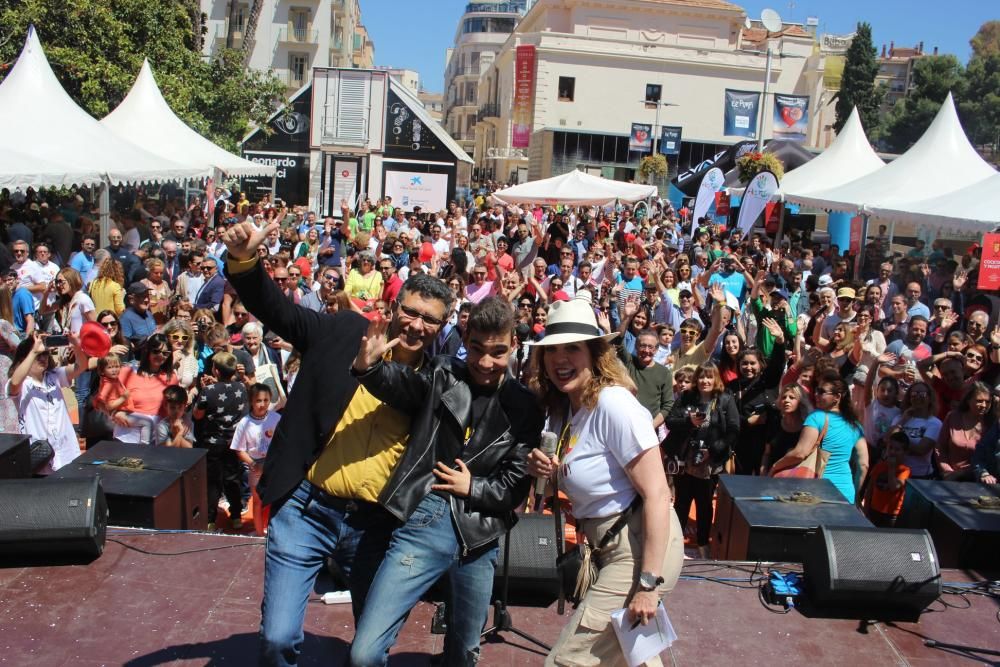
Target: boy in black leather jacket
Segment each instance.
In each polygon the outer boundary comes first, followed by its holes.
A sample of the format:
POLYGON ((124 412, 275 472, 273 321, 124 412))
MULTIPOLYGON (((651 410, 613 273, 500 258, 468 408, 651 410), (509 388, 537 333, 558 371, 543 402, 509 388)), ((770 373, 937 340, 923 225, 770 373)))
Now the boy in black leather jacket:
POLYGON ((464 338, 468 361, 442 356, 421 371, 381 360, 390 347, 376 324, 363 341, 353 368, 360 382, 375 396, 413 417, 408 447, 378 500, 405 524, 394 532, 389 549, 373 581, 352 645, 351 663, 356 666, 383 665, 407 615, 425 591, 445 573, 449 576, 448 629, 444 644, 444 665, 473 665, 478 661, 480 633, 487 617, 500 536, 517 521, 513 509, 523 502, 528 492, 527 455, 538 444, 544 413, 531 393, 507 374, 509 359, 516 346, 513 334, 515 319, 509 302, 490 296, 472 309, 464 338))

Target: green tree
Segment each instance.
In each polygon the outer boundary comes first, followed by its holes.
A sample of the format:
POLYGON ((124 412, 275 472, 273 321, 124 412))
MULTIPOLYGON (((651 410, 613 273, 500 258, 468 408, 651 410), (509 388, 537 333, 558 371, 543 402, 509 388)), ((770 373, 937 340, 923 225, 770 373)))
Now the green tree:
POLYGON ((992 20, 984 23, 970 41, 974 57, 985 57, 993 55, 1000 55, 1000 20, 992 20))
POLYGON ((959 103, 959 113, 970 140, 976 145, 992 145, 995 153, 1000 150, 1000 53, 992 55, 972 57, 965 70, 965 90, 959 103))
POLYGON ((922 56, 916 61, 913 71, 913 85, 906 97, 897 103, 888 117, 884 139, 890 150, 902 153, 921 137, 933 120, 949 92, 953 92, 957 100, 963 99, 965 92, 964 69, 954 55, 922 56))
POLYGON ((874 141, 879 136, 880 118, 879 110, 884 94, 883 89, 875 85, 875 78, 878 72, 875 47, 872 40, 870 23, 860 22, 857 26, 856 33, 846 54, 840 89, 836 95, 836 115, 834 130, 839 133, 849 117, 854 107, 858 108, 862 123, 870 140, 874 141))
POLYGON ((29 25, 34 25, 57 78, 74 101, 98 119, 111 112, 130 90, 144 57, 148 58, 164 96, 176 114, 201 134, 231 151, 254 124, 263 124, 283 95, 283 85, 272 76, 243 69, 229 50, 208 62, 199 51, 203 33, 199 0, 0 0, 0 61, 11 62, 19 55, 29 25))

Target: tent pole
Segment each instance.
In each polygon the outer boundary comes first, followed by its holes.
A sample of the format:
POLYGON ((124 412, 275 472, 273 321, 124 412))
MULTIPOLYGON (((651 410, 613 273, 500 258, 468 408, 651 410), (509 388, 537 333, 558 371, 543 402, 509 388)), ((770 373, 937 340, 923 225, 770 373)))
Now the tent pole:
POLYGON ((895 221, 891 221, 889 229, 889 233, 888 250, 891 258, 892 254, 892 248, 894 240, 895 221))
POLYGON ((100 235, 100 246, 103 247, 109 244, 110 218, 110 199, 109 184, 105 181, 100 184, 99 197, 100 235))
POLYGON ((775 250, 779 248, 781 239, 784 231, 785 204, 783 199, 779 199, 778 204, 781 207, 779 211, 779 222, 775 238, 774 244, 775 250))
POLYGON ((861 274, 862 258, 868 243, 869 225, 869 221, 870 219, 868 214, 863 214, 862 219, 861 246, 854 262, 854 275, 856 279, 861 274))
POLYGON ((277 169, 272 176, 271 183, 271 195, 270 199, 271 201, 271 205, 274 206, 277 198, 276 195, 276 189, 277 169))

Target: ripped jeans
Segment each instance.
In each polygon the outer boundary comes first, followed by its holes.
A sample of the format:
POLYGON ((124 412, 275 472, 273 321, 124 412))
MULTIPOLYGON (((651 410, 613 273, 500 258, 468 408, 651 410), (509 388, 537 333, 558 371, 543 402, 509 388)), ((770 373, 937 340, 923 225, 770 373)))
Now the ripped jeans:
POLYGON ((444 643, 444 665, 461 667, 475 665, 478 660, 480 636, 488 615, 499 546, 495 542, 462 558, 462 548, 453 524, 448 501, 437 494, 427 494, 405 524, 393 532, 389 548, 370 587, 351 649, 351 666, 362 667, 385 665, 391 648, 409 613, 428 589, 446 572, 449 580, 449 598, 447 602, 447 632, 444 643))

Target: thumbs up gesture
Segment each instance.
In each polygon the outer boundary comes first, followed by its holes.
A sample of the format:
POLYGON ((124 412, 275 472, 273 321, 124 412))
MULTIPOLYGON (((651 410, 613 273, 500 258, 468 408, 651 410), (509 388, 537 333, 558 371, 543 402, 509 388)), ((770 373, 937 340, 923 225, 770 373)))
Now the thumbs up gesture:
POLYGON ((279 228, 279 222, 273 221, 263 229, 258 230, 251 222, 243 222, 232 226, 222 234, 222 240, 226 246, 230 257, 241 261, 251 258, 270 232, 279 228))

